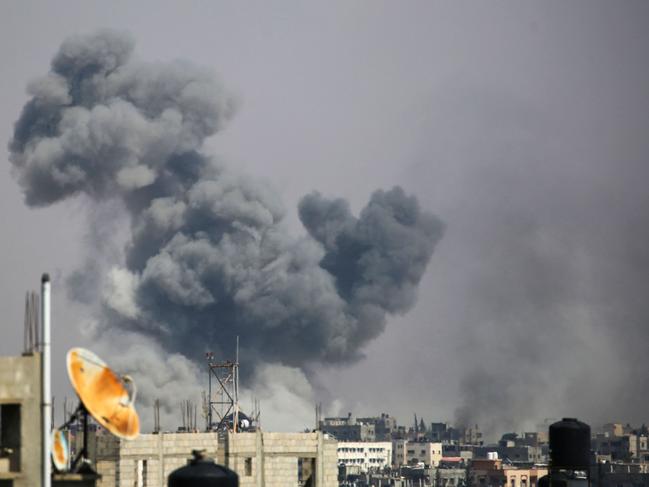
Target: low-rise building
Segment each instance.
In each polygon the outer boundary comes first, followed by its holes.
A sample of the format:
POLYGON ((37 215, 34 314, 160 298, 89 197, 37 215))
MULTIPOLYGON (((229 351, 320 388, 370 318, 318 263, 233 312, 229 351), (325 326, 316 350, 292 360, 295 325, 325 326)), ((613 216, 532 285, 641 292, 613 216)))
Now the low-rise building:
POLYGON ((438 487, 461 487, 466 485, 466 480, 467 468, 458 466, 452 467, 441 467, 436 469, 434 486, 438 487))
POLYGON ((503 464, 502 459, 477 459, 472 462, 470 473, 470 481, 472 485, 481 486, 533 487, 537 486, 539 479, 548 474, 548 469, 544 466, 516 466, 503 464))

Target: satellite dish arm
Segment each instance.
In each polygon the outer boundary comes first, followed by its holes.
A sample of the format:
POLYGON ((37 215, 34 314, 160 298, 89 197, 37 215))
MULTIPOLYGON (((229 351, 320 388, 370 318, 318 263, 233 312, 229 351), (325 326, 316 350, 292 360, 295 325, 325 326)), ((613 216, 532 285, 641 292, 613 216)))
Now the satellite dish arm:
POLYGON ((128 397, 126 403, 121 403, 125 406, 131 406, 135 401, 137 393, 137 389, 135 383, 132 378, 128 375, 121 376, 121 378, 124 383, 129 385, 128 389, 127 387, 128 397))

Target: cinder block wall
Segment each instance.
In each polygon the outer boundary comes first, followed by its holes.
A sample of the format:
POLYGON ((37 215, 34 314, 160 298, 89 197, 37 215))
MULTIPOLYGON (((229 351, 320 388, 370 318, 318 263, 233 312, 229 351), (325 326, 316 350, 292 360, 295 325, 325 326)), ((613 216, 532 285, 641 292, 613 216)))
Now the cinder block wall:
POLYGON ((143 434, 134 440, 122 440, 108 436, 98 436, 96 466, 98 473, 102 475, 102 479, 97 483, 98 487, 110 487, 135 486, 138 474, 138 468, 146 481, 146 486, 161 487, 166 486, 166 480, 169 474, 174 470, 185 465, 192 456, 192 450, 206 450, 207 456, 217 458, 218 440, 216 433, 162 433, 160 434, 143 434))
POLYGON ((290 487, 298 485, 298 459, 302 458, 304 462, 312 462, 315 469, 315 487, 337 487, 337 441, 325 438, 323 432, 298 433, 255 432, 257 433, 245 433, 229 434, 221 450, 222 462, 239 474, 241 487, 290 487), (252 468, 246 472, 246 462, 250 462, 252 468))
POLYGON ((219 438, 216 433, 146 434, 135 440, 127 441, 104 436, 98 437, 96 468, 103 477, 99 483, 98 487, 120 487, 137 485, 138 462, 146 461, 146 486, 164 487, 169 474, 175 469, 185 465, 193 449, 206 449, 207 455, 238 473, 241 487, 298 487, 298 459, 302 458, 308 466, 305 470, 309 471, 311 464, 315 469, 315 487, 337 487, 337 441, 326 438, 322 432, 296 433, 255 432, 251 433, 230 433, 219 438))

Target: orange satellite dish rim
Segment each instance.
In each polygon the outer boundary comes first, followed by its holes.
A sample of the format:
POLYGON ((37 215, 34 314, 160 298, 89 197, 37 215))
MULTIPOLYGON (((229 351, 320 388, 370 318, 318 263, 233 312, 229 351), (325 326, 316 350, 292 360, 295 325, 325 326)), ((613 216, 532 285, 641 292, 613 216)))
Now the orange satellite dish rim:
POLYGON ((51 454, 53 463, 58 471, 64 471, 68 469, 69 455, 70 453, 68 443, 65 434, 60 430, 55 428, 52 432, 51 439, 51 454))
POLYGON ((102 426, 115 436, 126 439, 134 439, 139 435, 140 429, 139 418, 133 404, 135 397, 135 386, 132 380, 127 376, 121 377, 108 367, 106 363, 91 351, 81 348, 72 348, 67 355, 67 368, 70 381, 84 406, 90 415, 102 426), (131 387, 131 391, 127 388, 127 384, 131 387))

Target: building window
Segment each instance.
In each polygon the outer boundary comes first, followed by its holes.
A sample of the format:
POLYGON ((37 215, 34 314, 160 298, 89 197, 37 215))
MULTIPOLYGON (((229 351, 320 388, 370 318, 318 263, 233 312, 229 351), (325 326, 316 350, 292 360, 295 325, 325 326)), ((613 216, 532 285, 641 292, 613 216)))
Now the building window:
POLYGON ((252 458, 248 457, 249 458, 245 458, 245 469, 244 467, 245 476, 252 476, 252 458))
POLYGON ((137 460, 136 465, 136 487, 147 487, 147 460, 137 460))
POLYGON ((298 486, 313 485, 315 478, 315 474, 316 466, 314 458, 298 458, 297 466, 298 470, 298 486))
POLYGON ((0 407, 0 464, 4 463, 5 471, 16 472, 20 472, 21 434, 21 408, 20 404, 2 404, 0 407))

